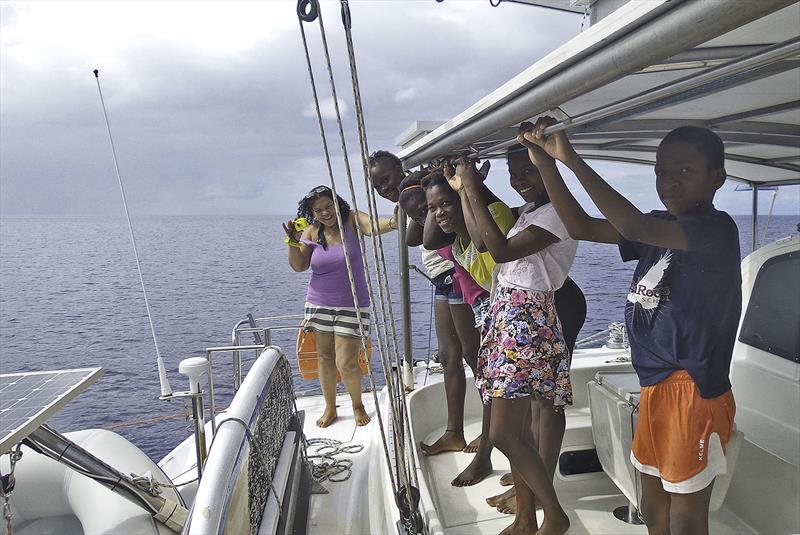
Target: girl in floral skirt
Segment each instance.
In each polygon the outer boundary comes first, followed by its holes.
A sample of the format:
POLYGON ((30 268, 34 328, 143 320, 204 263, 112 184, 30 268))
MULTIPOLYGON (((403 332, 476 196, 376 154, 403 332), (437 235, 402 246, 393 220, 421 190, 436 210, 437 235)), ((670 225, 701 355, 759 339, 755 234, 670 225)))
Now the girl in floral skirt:
POLYGON ((557 500, 546 458, 557 457, 565 427, 564 407, 572 403, 572 390, 569 377, 570 355, 556 310, 554 294, 566 281, 577 247, 551 205, 539 173, 522 147, 518 156, 512 149, 508 159, 512 185, 526 201, 515 224, 506 235, 495 223, 487 208, 482 186, 483 176, 472 163, 462 156, 451 180, 451 186, 464 188, 475 222, 482 232, 484 245, 498 263, 497 282, 491 307, 483 325, 476 380, 485 404, 491 404, 490 440, 510 459, 516 492, 517 514, 514 522, 503 534, 520 533, 561 534, 569 528, 569 519, 557 500), (538 437, 532 436, 528 416, 531 410, 540 417, 538 437), (540 502, 544 510, 544 522, 539 530, 535 513, 535 501, 540 502))

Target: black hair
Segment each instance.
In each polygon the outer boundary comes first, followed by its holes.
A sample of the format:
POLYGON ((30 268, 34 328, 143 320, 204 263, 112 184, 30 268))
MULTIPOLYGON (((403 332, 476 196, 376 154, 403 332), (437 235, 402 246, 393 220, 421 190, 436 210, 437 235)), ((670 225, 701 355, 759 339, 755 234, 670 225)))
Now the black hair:
POLYGON ((391 162, 392 166, 396 166, 401 169, 403 168, 401 160, 397 156, 390 152, 383 150, 378 150, 369 156, 369 166, 372 167, 378 164, 378 161, 382 158, 387 159, 391 162))
MULTIPOLYGON (((426 191, 437 186, 444 186, 448 188, 452 189, 447 180, 442 172, 438 170, 431 173, 424 177, 421 181, 422 188, 426 191)), ((453 191, 454 195, 458 194, 454 191, 453 191)))
POLYGON ((421 169, 423 170, 414 171, 403 179, 398 186, 400 193, 399 202, 402 206, 403 199, 406 199, 415 194, 424 195, 424 190, 420 187, 405 191, 408 188, 415 186, 421 186, 421 180, 431 173, 430 169, 421 169))
POLYGON ((675 142, 682 142, 694 146, 702 156, 706 159, 709 169, 719 169, 724 167, 725 154, 724 153, 724 145, 721 139, 717 134, 710 130, 702 127, 692 126, 681 126, 671 131, 664 137, 658 147, 675 142))
MULTIPOLYGON (((309 223, 313 223, 318 222, 314 216, 312 208, 313 203, 320 198, 325 197, 333 200, 333 193, 331 189, 325 186, 318 186, 310 191, 298 204, 297 216, 306 218, 309 223)), ((348 203, 344 199, 337 195, 338 204, 343 224, 348 224, 351 209, 348 203)), ((320 228, 318 234, 317 243, 321 245, 323 249, 327 249, 327 244, 324 229, 320 228)), ((342 239, 344 239, 344 229, 340 229, 342 233, 342 239)))
POLYGON ((506 151, 506 156, 507 158, 514 154, 518 153, 523 152, 523 151, 527 153, 527 149, 524 145, 517 143, 515 143, 507 148, 506 151))

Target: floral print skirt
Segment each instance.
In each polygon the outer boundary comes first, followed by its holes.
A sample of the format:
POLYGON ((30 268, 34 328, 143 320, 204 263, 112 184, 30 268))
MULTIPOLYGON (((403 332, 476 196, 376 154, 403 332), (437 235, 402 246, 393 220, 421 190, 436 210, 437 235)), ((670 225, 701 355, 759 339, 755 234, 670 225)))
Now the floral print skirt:
POLYGON ((555 411, 563 411, 565 405, 572 405, 572 390, 569 373, 571 357, 565 343, 556 311, 553 291, 532 291, 500 286, 483 325, 481 347, 478 356, 476 382, 485 404, 495 397, 510 399, 531 396, 552 401, 555 411))

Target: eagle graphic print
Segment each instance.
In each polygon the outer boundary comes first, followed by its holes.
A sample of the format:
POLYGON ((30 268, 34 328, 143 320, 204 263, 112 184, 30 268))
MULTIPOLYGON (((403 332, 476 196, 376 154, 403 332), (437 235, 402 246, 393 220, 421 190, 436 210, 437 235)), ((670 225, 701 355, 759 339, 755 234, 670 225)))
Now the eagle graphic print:
POLYGON ((669 300, 670 288, 665 283, 666 275, 672 259, 672 251, 668 250, 645 273, 638 281, 634 280, 631 286, 626 300, 632 304, 631 311, 634 320, 640 318, 644 321, 651 322, 660 304, 669 300))

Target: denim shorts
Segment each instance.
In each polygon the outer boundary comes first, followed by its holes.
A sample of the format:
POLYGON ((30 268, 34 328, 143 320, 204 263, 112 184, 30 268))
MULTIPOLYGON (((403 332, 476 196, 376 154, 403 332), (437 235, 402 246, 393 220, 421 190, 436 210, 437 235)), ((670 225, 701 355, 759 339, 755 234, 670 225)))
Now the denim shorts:
POLYGON ((445 300, 450 304, 463 304, 463 298, 459 286, 455 283, 453 275, 454 275, 455 269, 451 269, 433 278, 432 283, 434 286, 434 294, 436 300, 445 300))

